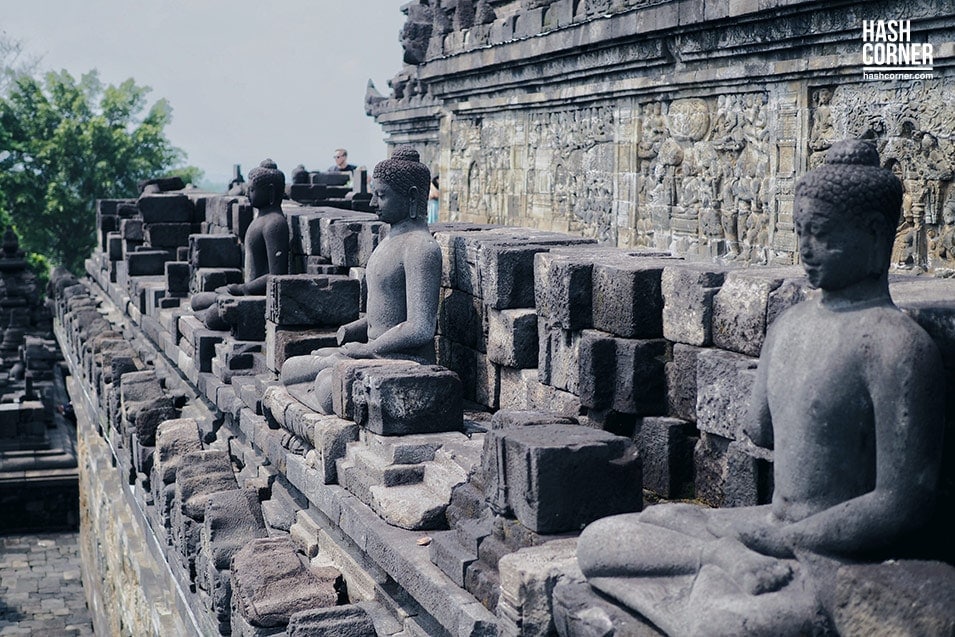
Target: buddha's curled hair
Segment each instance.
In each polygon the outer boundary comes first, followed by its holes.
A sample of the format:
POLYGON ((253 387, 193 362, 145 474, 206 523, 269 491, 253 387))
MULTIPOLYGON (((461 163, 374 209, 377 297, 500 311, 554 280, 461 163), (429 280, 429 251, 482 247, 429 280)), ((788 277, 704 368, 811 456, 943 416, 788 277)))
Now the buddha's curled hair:
POLYGON ((846 215, 854 217, 861 223, 877 223, 893 238, 899 221, 903 193, 902 184, 892 171, 881 167, 877 150, 872 143, 861 140, 845 140, 834 143, 826 154, 825 163, 806 174, 796 183, 796 196, 813 198, 824 201, 844 211, 846 215))
POLYGON ((412 146, 398 146, 389 158, 380 162, 375 166, 372 176, 374 180, 380 180, 387 184, 402 196, 408 196, 411 187, 417 187, 416 200, 420 211, 426 211, 430 180, 430 172, 427 166, 420 162, 419 154, 412 146))

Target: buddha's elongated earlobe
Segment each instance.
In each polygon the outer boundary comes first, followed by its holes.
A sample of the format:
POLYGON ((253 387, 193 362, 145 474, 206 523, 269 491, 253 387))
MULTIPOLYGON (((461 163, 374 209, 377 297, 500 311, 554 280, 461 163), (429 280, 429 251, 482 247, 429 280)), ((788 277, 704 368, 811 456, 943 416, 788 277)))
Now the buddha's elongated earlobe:
POLYGON ((408 194, 409 200, 409 218, 413 219, 417 218, 417 188, 413 186, 409 190, 408 194))

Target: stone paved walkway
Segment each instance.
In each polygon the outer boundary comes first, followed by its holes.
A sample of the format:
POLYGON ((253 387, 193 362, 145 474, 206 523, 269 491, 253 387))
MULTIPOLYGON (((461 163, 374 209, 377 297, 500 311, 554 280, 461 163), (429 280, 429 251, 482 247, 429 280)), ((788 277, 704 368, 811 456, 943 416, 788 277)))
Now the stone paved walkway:
POLYGON ((30 635, 48 637, 93 635, 90 615, 86 606, 81 577, 78 538, 76 533, 0 536, 0 636, 15 635, 30 635))

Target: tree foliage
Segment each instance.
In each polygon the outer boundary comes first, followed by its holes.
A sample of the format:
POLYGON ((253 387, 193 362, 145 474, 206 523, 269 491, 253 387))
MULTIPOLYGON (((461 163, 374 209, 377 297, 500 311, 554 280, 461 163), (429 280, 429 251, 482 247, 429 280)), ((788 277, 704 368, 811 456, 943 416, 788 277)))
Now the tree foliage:
MULTIPOLYGON (((78 273, 95 244, 95 199, 136 197, 138 181, 160 175, 181 164, 185 155, 165 137, 164 129, 171 119, 171 108, 163 98, 147 108, 148 87, 137 86, 131 78, 117 86, 104 86, 94 70, 77 80, 66 71, 47 73, 41 80, 21 73, 0 99, 0 219, 13 224, 26 250, 43 254, 54 264, 62 264, 78 273)), ((182 166, 174 172, 192 179, 200 177, 198 169, 182 166)))

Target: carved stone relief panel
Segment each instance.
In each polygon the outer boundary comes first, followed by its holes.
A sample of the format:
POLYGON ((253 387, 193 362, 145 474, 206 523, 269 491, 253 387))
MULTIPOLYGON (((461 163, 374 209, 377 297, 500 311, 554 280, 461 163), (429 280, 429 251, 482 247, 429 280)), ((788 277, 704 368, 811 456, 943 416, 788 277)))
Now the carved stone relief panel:
MULTIPOLYGON (((874 82, 821 88, 832 95, 825 104, 822 117, 818 117, 820 105, 815 106, 812 114, 813 130, 830 131, 831 138, 865 138, 875 141, 884 166, 894 171, 903 183, 903 209, 893 254, 893 264, 898 267, 937 270, 955 270, 955 149, 955 87, 937 80, 919 81, 893 87, 874 82), (818 120, 831 122, 821 127, 816 125, 818 120)), ((823 146, 824 135, 810 134, 810 165, 818 154, 812 145, 823 146)))
POLYGON ((714 98, 690 98, 664 102, 650 102, 642 105, 636 151, 640 164, 636 243, 679 253, 765 263, 770 260, 769 237, 772 226, 774 183, 770 175, 769 132, 765 93, 744 93, 718 96, 714 98))

